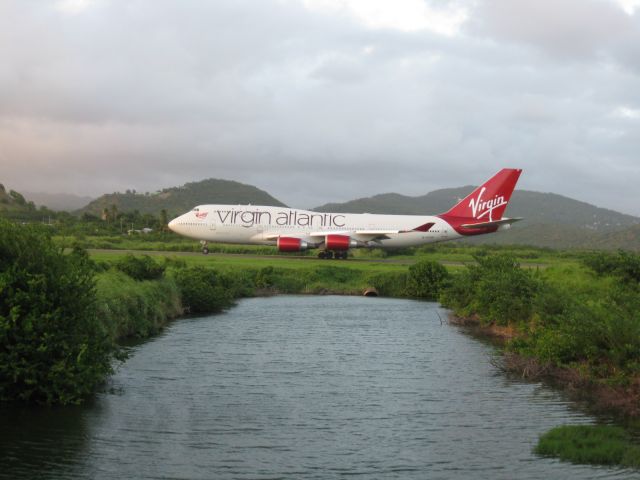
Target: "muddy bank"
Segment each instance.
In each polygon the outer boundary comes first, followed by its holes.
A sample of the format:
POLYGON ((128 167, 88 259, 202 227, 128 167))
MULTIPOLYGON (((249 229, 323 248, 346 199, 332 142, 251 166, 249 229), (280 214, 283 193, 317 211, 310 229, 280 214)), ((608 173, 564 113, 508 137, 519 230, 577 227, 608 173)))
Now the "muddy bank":
MULTIPOLYGON (((640 420, 640 377, 637 376, 623 383, 617 382, 615 376, 603 377, 596 377, 591 374, 586 364, 573 367, 562 367, 541 361, 534 357, 526 356, 506 350, 494 358, 493 363, 505 373, 513 374, 532 381, 544 381, 567 392, 574 400, 586 403, 589 409, 597 413, 618 416, 631 420, 640 420)), ((488 340, 500 347, 507 347, 509 342, 519 335, 515 328, 499 326, 493 324, 482 325, 477 317, 462 318, 450 314, 448 323, 462 327, 471 335, 488 340)))

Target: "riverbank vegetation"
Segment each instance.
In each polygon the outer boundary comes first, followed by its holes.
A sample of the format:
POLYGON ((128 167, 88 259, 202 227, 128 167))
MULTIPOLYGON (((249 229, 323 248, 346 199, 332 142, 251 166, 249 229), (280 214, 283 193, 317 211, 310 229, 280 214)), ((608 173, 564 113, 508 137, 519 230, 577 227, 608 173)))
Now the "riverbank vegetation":
MULTIPOLYGON (((443 305, 452 309, 458 322, 480 326, 482 332, 502 337, 504 341, 504 354, 498 363, 505 370, 533 380, 547 379, 578 397, 588 400, 590 405, 598 411, 618 414, 629 419, 640 417, 640 256, 624 252, 612 253, 585 254, 580 264, 552 266, 543 270, 523 269, 515 258, 509 255, 476 256, 476 262, 456 274, 440 298, 443 305)), ((596 426, 584 426, 578 431, 569 428, 551 432, 542 438, 537 452, 582 463, 608 463, 637 467, 640 463, 640 446, 629 444, 628 438, 611 439, 611 432, 596 426)))
POLYGON ((640 446, 633 443, 628 433, 623 428, 610 425, 564 425, 553 429, 541 436, 535 449, 536 454, 558 458, 564 461, 583 464, 606 465, 618 465, 630 468, 640 468, 640 446))
POLYGON ((601 253, 586 256, 581 265, 553 267, 542 270, 522 269, 513 257, 500 255, 477 257, 477 264, 468 266, 456 276, 441 298, 442 304, 454 310, 456 315, 489 328, 493 327, 506 328, 512 333, 505 346, 506 353, 503 363, 506 369, 533 378, 549 377, 580 391, 588 390, 595 399, 598 406, 631 416, 640 416, 640 276, 636 277, 634 265, 639 257, 622 252, 617 254, 601 253))
POLYGON ((0 219, 0 401, 15 400, 38 403, 76 403, 93 391, 111 371, 111 362, 117 350, 95 307, 95 282, 92 264, 85 252, 78 249, 66 255, 51 242, 41 228, 17 225, 0 219))

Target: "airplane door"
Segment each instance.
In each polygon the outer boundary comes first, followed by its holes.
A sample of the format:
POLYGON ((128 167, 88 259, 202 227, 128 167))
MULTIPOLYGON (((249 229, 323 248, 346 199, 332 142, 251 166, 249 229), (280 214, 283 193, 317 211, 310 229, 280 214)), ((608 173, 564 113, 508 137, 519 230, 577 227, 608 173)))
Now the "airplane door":
POLYGON ((210 231, 215 232, 216 230, 216 222, 212 219, 211 218, 209 225, 209 227, 210 231))

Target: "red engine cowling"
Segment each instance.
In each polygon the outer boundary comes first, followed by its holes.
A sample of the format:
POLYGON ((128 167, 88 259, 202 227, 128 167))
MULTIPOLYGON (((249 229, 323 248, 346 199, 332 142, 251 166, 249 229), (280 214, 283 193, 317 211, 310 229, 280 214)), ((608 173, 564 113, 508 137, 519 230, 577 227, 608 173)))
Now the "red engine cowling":
POLYGON ((308 243, 298 238, 286 237, 279 237, 277 240, 277 247, 279 251, 284 252, 293 252, 305 250, 308 248, 308 243))
POLYGON ((357 247, 357 241, 353 240, 348 236, 344 235, 332 234, 328 234, 325 239, 325 246, 326 250, 339 251, 345 251, 352 247, 357 247))

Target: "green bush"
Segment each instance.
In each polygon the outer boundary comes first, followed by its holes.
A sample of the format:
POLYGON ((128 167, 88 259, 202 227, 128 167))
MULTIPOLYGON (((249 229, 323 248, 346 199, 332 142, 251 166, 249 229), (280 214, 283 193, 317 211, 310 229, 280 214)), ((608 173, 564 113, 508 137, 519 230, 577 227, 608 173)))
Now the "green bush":
POLYGON ((443 306, 452 309, 456 314, 464 316, 469 316, 473 313, 473 301, 475 297, 475 290, 479 275, 479 270, 475 269, 468 268, 451 276, 451 280, 447 286, 442 292, 440 296, 440 301, 443 306))
POLYGON ((543 361, 562 366, 585 363, 596 377, 608 378, 612 376, 623 378, 640 373, 640 363, 637 356, 640 351, 640 293, 634 284, 616 282, 607 277, 595 279, 587 277, 589 284, 583 285, 581 281, 567 282, 568 273, 564 273, 565 277, 564 285, 558 281, 556 272, 550 272, 554 283, 547 281, 539 284, 533 299, 533 315, 528 335, 508 345, 512 351, 534 356, 543 361))
POLYGON ((621 250, 616 253, 597 252, 587 256, 583 259, 583 263, 597 274, 601 276, 606 275, 614 275, 626 282, 640 282, 640 255, 627 252, 621 250))
POLYGON ((263 267, 255 273, 254 283, 256 288, 265 289, 272 288, 274 284, 274 266, 266 266, 268 267, 263 267))
POLYGON ((187 308, 190 313, 212 313, 219 312, 233 304, 233 297, 230 291, 224 285, 220 275, 216 270, 199 267, 193 267, 179 270, 173 272, 175 280, 181 294, 183 306, 187 308))
POLYGON ((633 444, 628 434, 621 427, 602 425, 565 425, 553 429, 541 436, 535 449, 535 453, 545 456, 555 457, 561 460, 584 464, 609 465, 617 465, 629 467, 640 467, 640 446, 633 444))
POLYGON ((422 260, 410 266, 407 279, 406 286, 407 296, 415 298, 423 298, 432 300, 436 300, 447 283, 449 279, 449 274, 446 268, 438 262, 426 260, 422 260))
POLYGON ((114 266, 119 270, 136 280, 152 280, 161 278, 164 272, 165 267, 157 263, 154 259, 147 255, 135 256, 128 253, 125 257, 115 263, 114 266))
POLYGON ((218 279, 221 286, 227 291, 231 299, 250 297, 254 295, 255 283, 255 272, 250 270, 239 270, 237 271, 230 271, 220 272, 218 279))
POLYGON ((407 273, 403 272, 387 272, 385 273, 380 273, 370 274, 365 277, 365 287, 375 287, 380 296, 397 297, 401 297, 406 296, 407 273))
POLYGON ((79 403, 101 383, 111 371, 111 361, 117 350, 107 330, 96 315, 96 299, 93 267, 86 254, 77 248, 70 256, 54 246, 47 232, 38 227, 18 225, 0 220, 0 399, 44 403, 79 403))
POLYGON ((529 320, 533 313, 533 304, 536 293, 540 287, 540 281, 530 271, 522 269, 512 256, 500 254, 491 254, 484 252, 474 255, 477 264, 468 266, 466 271, 454 277, 450 285, 445 289, 441 298, 442 303, 463 315, 478 314, 483 323, 489 323, 494 322, 500 325, 506 325, 512 322, 523 323, 529 320))
POLYGON ((100 318, 114 339, 119 339, 130 337, 145 338, 156 333, 164 327, 169 320, 178 316, 183 312, 178 287, 173 279, 166 278, 150 281, 137 281, 119 271, 111 270, 97 275, 97 305, 100 318))

